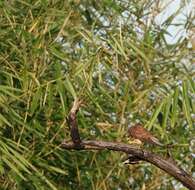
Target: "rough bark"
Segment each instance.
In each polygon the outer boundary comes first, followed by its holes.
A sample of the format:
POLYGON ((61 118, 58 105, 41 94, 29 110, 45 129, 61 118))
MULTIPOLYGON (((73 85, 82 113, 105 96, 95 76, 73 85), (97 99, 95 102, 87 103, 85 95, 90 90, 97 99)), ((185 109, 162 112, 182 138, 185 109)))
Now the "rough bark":
POLYGON ((176 179, 180 181, 183 185, 191 190, 195 190, 195 180, 185 171, 181 168, 177 166, 175 161, 171 158, 163 158, 163 157, 143 149, 137 148, 133 145, 129 145, 127 144, 114 142, 96 141, 95 140, 81 141, 79 134, 78 126, 77 123, 76 118, 76 114, 79 109, 79 107, 81 103, 81 101, 75 100, 72 108, 70 112, 68 120, 69 120, 70 131, 71 133, 72 142, 68 141, 70 142, 65 141, 61 143, 61 147, 65 149, 88 150, 109 150, 123 152, 129 154, 130 154, 136 158, 150 163, 163 170, 167 173, 174 177, 176 179))

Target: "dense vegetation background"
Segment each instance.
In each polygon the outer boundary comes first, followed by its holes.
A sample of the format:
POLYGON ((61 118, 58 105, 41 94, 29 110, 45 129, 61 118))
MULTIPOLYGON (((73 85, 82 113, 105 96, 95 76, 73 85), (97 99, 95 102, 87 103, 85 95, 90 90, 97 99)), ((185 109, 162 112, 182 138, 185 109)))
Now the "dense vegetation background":
MULTIPOLYGON (((7 1, 0 1, 0 162, 0 189, 29 189, 50 189, 54 190, 71 189, 115 190, 124 189, 154 189, 184 189, 178 182, 157 168, 147 163, 125 166, 121 162, 122 154, 106 151, 101 152, 73 151, 67 151, 60 148, 59 144, 65 139, 70 139, 69 129, 65 121, 73 101, 77 97, 83 99, 85 105, 78 113, 79 128, 83 139, 93 139, 126 142, 125 133, 129 124, 139 122, 154 133, 164 143, 178 143, 171 151, 173 158, 186 170, 195 174, 194 158, 195 150, 194 128, 195 124, 195 72, 193 50, 190 45, 190 35, 193 28, 194 13, 186 14, 186 20, 174 24, 174 19, 182 10, 187 1, 181 1, 181 7, 170 16, 160 25, 155 22, 156 16, 162 12, 164 8, 161 1, 143 0, 123 1, 113 0, 92 1, 82 0, 17 0, 7 1), (167 28, 173 24, 183 25, 187 37, 181 37, 176 43, 171 45, 166 42, 167 28)), ((166 155, 166 150, 160 149, 154 149, 158 154, 166 155)))

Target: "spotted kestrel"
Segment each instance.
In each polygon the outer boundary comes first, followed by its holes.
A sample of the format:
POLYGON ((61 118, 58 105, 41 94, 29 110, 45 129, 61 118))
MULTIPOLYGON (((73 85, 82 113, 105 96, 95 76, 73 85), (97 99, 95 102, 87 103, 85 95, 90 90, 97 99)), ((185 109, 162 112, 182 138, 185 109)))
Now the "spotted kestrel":
POLYGON ((141 141, 143 143, 147 143, 159 146, 163 146, 163 143, 162 145, 156 137, 155 137, 140 124, 137 124, 133 126, 128 129, 128 135, 134 139, 137 140, 141 141))

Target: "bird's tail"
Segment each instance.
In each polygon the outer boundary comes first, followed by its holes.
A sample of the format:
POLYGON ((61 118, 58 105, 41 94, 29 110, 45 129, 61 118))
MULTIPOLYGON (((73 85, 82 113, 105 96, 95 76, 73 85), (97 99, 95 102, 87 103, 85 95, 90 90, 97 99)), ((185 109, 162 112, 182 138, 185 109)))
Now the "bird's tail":
POLYGON ((156 137, 151 137, 150 139, 152 144, 154 144, 160 146, 165 146, 161 143, 160 142, 156 137))

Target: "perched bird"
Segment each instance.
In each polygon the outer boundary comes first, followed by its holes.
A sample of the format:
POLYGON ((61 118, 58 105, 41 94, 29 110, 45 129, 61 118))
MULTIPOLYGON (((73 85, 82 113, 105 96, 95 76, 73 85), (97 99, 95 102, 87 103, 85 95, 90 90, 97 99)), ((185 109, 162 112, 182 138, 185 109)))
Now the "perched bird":
MULTIPOLYGON (((128 131, 128 136, 134 139, 134 141, 130 141, 131 144, 135 144, 134 143, 140 146, 143 143, 148 143, 154 145, 160 146, 164 146, 164 145, 160 143, 158 139, 155 137, 147 130, 140 124, 135 124, 135 125, 129 128, 128 131)), ((140 162, 141 160, 137 157, 133 155, 130 154, 122 160, 124 164, 136 164, 140 162)))
POLYGON ((135 125, 131 127, 128 129, 128 133, 129 137, 131 137, 139 142, 140 140, 141 142, 142 143, 148 143, 154 145, 160 146, 164 146, 165 145, 161 144, 159 140, 155 137, 140 124, 135 124, 135 125))
MULTIPOLYGON (((164 146, 164 145, 160 143, 158 139, 155 137, 140 124, 135 124, 135 125, 129 128, 128 131, 128 136, 134 139, 133 141, 129 141, 129 143, 134 144, 136 144, 140 146, 143 143, 148 143, 154 145, 160 146, 164 146)), ((135 156, 130 154, 122 160, 124 164, 136 164, 140 162, 141 160, 135 156)))

